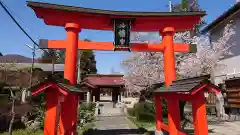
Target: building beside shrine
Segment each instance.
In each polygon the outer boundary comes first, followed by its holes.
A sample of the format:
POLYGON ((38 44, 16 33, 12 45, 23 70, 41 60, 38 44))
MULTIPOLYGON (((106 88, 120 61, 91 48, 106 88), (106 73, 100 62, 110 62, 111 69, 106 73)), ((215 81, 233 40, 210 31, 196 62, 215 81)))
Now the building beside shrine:
MULTIPOLYGON (((234 54, 229 56, 228 56, 220 60, 219 63, 224 64, 227 66, 225 70, 216 70, 215 75, 215 79, 214 77, 215 84, 221 84, 223 87, 224 99, 224 106, 227 114, 231 112, 231 115, 239 115, 239 111, 240 105, 239 98, 240 98, 238 93, 240 92, 239 87, 240 89, 240 50, 240 18, 240 2, 238 1, 237 0, 236 4, 229 9, 217 18, 202 30, 203 33, 209 33, 210 41, 211 42, 215 42, 220 39, 221 35, 223 32, 224 28, 229 22, 233 23, 236 34, 228 41, 228 44, 236 43, 236 45, 232 46, 229 50, 234 54)), ((230 119, 235 121, 235 116, 234 119, 230 119)))
MULTIPOLYGON (((29 85, 30 76, 30 72, 21 72, 25 69, 30 70, 30 69, 32 66, 32 58, 30 58, 23 56, 15 54, 7 54, 9 55, 0 56, 0 65, 2 65, 3 64, 7 70, 7 71, 0 69, 0 82, 5 82, 13 88, 17 90, 23 88, 27 88, 29 85), (15 70, 18 69, 24 69, 20 72, 15 70)), ((34 67, 35 71, 33 75, 33 79, 32 83, 34 84, 41 80, 46 76, 53 73, 52 72, 53 64, 49 63, 40 63, 39 59, 35 59, 34 67)), ((64 65, 62 64, 54 64, 54 73, 57 73, 63 75, 64 65)))
POLYGON ((216 71, 215 76, 217 77, 213 80, 215 80, 215 84, 223 83, 224 80, 227 79, 235 77, 240 77, 240 50, 239 52, 240 48, 240 2, 235 2, 237 3, 217 18, 202 30, 203 33, 209 33, 210 37, 210 41, 213 42, 217 41, 223 35, 221 35, 223 31, 225 26, 231 21, 235 26, 235 31, 236 33, 229 42, 229 44, 236 42, 236 45, 230 48, 230 51, 234 54, 225 58, 220 60, 220 63, 227 65, 227 67, 225 71, 216 71))

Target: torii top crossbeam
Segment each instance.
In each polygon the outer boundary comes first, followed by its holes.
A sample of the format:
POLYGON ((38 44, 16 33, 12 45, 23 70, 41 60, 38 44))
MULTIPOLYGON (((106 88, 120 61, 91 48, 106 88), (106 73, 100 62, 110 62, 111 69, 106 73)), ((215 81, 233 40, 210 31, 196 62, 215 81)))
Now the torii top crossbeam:
MULTIPOLYGON (((127 19, 132 21, 130 23, 131 31, 145 31, 149 32, 152 31, 156 31, 160 33, 163 37, 162 44, 137 44, 131 43, 131 51, 149 51, 164 52, 165 70, 165 79, 168 86, 175 78, 175 66, 174 52, 192 52, 193 46, 185 44, 174 44, 173 39, 174 33, 180 31, 192 30, 194 26, 200 22, 201 17, 205 15, 205 11, 193 12, 135 12, 115 11, 94 9, 78 7, 59 5, 46 3, 32 2, 28 2, 28 6, 30 6, 35 12, 38 18, 42 18, 47 25, 61 26, 65 27, 79 27, 79 33, 83 29, 108 30, 114 31, 114 20, 119 19, 127 19), (77 25, 68 25, 69 23, 73 23, 77 25), (171 74, 173 75, 166 75, 171 74)), ((77 41, 78 49, 95 50, 114 50, 113 42, 97 42, 77 41)), ((43 48, 56 48, 63 49, 67 48, 67 40, 41 40, 40 45, 43 48)))
POLYGON ((145 32, 158 31, 162 30, 167 27, 174 27, 175 31, 182 31, 191 30, 195 24, 199 23, 200 18, 205 15, 205 12, 133 12, 117 11, 103 10, 87 8, 68 6, 59 5, 44 3, 32 2, 28 2, 28 6, 30 6, 35 12, 38 18, 42 18, 47 25, 61 26, 65 26, 66 23, 73 22, 77 23, 84 29, 107 30, 113 31, 113 27, 112 20, 117 18, 132 19, 131 31, 138 31, 145 32))

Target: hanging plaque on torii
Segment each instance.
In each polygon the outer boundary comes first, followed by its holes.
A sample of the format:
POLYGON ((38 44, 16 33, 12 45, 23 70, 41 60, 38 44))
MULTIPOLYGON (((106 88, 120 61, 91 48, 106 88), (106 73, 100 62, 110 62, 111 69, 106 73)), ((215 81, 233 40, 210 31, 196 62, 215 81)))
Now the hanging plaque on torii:
POLYGON ((114 26, 114 51, 131 51, 130 46, 130 41, 131 25, 131 20, 123 19, 115 19, 113 20, 114 26))

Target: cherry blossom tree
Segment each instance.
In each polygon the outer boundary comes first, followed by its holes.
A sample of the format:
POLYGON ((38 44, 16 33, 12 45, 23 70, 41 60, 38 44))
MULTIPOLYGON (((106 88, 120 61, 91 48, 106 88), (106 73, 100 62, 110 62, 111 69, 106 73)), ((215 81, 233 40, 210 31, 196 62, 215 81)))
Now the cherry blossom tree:
POLYGON ((232 55, 230 48, 235 45, 236 45, 236 41, 232 41, 232 38, 235 33, 234 29, 235 25, 229 24, 224 28, 222 35, 217 41, 210 44, 209 39, 205 36, 197 37, 193 37, 191 42, 194 42, 198 44, 197 49, 198 49, 197 53, 185 55, 186 56, 181 57, 179 66, 178 67, 178 73, 182 76, 187 77, 191 77, 198 76, 204 74, 209 74, 213 75, 215 69, 216 70, 224 70, 224 69, 227 65, 220 64, 219 61, 220 59, 226 57, 224 56, 232 55))
MULTIPOLYGON (((222 36, 215 42, 210 43, 208 36, 203 35, 191 37, 192 33, 188 31, 186 32, 175 33, 174 42, 179 43, 193 43, 197 44, 197 53, 175 53, 177 78, 185 78, 197 76, 207 74, 213 74, 215 69, 220 69, 224 70, 226 66, 218 63, 219 59, 223 58, 224 56, 231 55, 230 48, 235 45, 235 42, 230 40, 235 34, 234 27, 236 26, 230 23, 226 25, 222 33, 222 36)), ((122 61, 122 65, 124 70, 125 70, 125 74, 123 78, 125 82, 126 88, 131 91, 138 92, 151 85, 155 83, 164 82, 164 73, 163 54, 158 52, 138 52, 133 54, 122 61)), ((146 42, 150 43, 152 42, 156 42, 156 37, 160 37, 157 33, 150 35, 147 33, 134 33, 135 38, 131 38, 141 42, 146 42), (140 38, 142 37, 146 38, 143 40, 140 38)), ((224 115, 223 102, 221 93, 217 95, 217 103, 218 115, 224 115)), ((181 108, 184 108, 185 102, 182 103, 181 108)), ((180 118, 185 117, 182 114, 180 118)))
MULTIPOLYGON (((219 64, 218 61, 221 58, 227 55, 231 54, 229 48, 236 44, 233 42, 229 42, 231 38, 235 33, 234 29, 235 25, 229 24, 224 28, 221 38, 217 41, 212 43, 211 44, 208 37, 204 35, 191 37, 191 33, 189 31, 185 32, 176 33, 174 38, 174 42, 179 43, 193 43, 197 44, 197 49, 198 49, 197 53, 175 53, 177 74, 182 78, 198 76, 204 74, 211 74, 214 69, 227 67, 225 65, 219 64)), ((121 64, 125 72, 124 78, 126 87, 132 91, 139 91, 155 83, 164 82, 163 54, 159 52, 138 52, 134 53, 121 62, 121 64)), ((133 34, 136 37, 132 37, 132 40, 135 40, 135 42, 147 42, 149 43, 156 42, 156 38, 158 34, 154 33, 140 33, 142 32, 133 34), (144 37, 144 40, 141 38, 144 37)))

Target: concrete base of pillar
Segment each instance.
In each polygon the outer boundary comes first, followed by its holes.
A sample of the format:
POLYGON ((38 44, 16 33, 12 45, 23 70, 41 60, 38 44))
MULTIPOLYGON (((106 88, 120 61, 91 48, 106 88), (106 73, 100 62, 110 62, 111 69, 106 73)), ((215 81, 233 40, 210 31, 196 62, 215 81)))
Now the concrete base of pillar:
POLYGON ((155 135, 163 135, 165 134, 161 131, 159 131, 155 130, 155 135))

